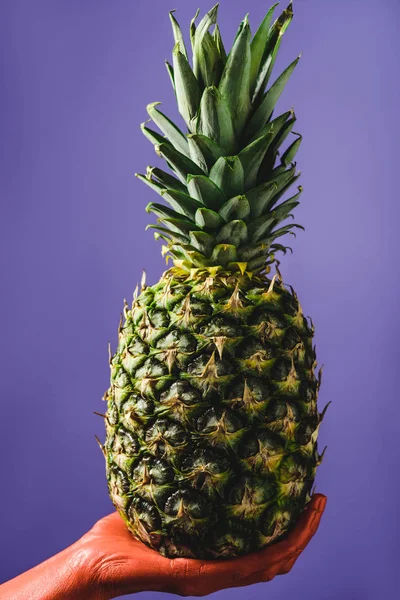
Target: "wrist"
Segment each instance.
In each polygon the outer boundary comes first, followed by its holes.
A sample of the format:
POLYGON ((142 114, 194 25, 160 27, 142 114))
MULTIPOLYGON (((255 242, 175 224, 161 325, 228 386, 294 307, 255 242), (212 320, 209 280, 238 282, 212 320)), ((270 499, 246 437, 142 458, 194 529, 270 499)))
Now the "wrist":
POLYGON ((49 559, 0 586, 0 600, 108 600, 98 593, 96 582, 91 580, 90 574, 89 553, 77 542, 49 559))

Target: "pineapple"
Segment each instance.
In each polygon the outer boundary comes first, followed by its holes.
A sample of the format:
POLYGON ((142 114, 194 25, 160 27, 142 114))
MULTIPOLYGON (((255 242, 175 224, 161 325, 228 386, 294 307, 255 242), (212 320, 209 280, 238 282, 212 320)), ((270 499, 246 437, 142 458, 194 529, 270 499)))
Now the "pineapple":
POLYGON ((146 109, 161 134, 144 123, 141 130, 154 145, 156 153, 165 160, 170 172, 152 167, 138 177, 162 197, 163 203, 151 202, 146 209, 157 216, 155 237, 164 241, 163 254, 173 262, 154 286, 147 286, 144 277, 130 307, 126 302, 119 328, 119 343, 114 356, 110 351, 111 384, 104 398, 107 402, 105 455, 109 492, 112 500, 133 535, 165 556, 214 559, 244 555, 276 542, 294 525, 311 496, 316 469, 322 458, 317 449, 317 434, 324 412, 316 410, 320 376, 315 376, 316 356, 313 342, 314 325, 304 317, 296 292, 283 283, 275 253, 288 251, 278 240, 299 224, 282 224, 299 203, 301 186, 291 198, 279 202, 299 176, 294 159, 302 139, 299 133, 283 152, 282 147, 296 121, 293 109, 274 117, 274 107, 300 57, 296 58, 266 91, 282 37, 293 17, 292 4, 273 22, 273 6, 252 38, 247 16, 241 24, 230 52, 226 53, 216 21, 218 4, 196 25, 197 13, 189 28, 194 61, 190 64, 182 33, 172 11, 170 15, 175 41, 172 66, 167 63, 179 110, 188 130, 185 134, 153 102, 146 109))

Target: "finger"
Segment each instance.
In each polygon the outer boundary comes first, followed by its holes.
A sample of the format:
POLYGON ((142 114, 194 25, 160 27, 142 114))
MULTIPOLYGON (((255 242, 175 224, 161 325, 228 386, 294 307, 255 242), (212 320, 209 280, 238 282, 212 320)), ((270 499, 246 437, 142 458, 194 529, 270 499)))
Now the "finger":
POLYGON ((293 545, 296 550, 303 550, 307 545, 316 532, 319 526, 321 518, 326 506, 327 500, 326 496, 319 494, 315 494, 303 513, 300 518, 295 528, 288 534, 287 541, 288 543, 293 545))
POLYGON ((292 569, 297 560, 301 553, 301 551, 298 551, 287 563, 280 567, 278 574, 280 575, 289 573, 292 569))

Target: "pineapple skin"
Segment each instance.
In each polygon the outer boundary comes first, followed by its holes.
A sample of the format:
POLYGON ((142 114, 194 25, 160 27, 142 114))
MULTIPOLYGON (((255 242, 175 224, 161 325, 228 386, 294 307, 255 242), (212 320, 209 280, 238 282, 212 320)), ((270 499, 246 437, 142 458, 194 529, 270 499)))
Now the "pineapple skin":
POLYGON ((109 493, 114 505, 134 536, 166 557, 187 557, 207 559, 228 558, 251 553, 277 541, 290 530, 309 501, 317 467, 321 460, 317 447, 318 430, 324 414, 317 411, 317 397, 321 377, 315 375, 316 355, 312 344, 314 328, 305 318, 294 290, 285 288, 280 279, 229 272, 177 274, 170 268, 154 286, 144 285, 130 308, 125 304, 124 317, 120 323, 118 348, 110 359, 111 385, 104 397, 107 401, 105 454, 109 493))

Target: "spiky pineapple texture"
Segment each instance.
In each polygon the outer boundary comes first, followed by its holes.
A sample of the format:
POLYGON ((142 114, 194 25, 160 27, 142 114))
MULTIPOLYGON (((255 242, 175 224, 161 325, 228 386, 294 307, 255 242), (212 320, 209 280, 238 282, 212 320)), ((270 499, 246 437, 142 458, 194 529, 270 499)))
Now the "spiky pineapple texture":
POLYGON ((166 242, 163 250, 175 263, 154 286, 142 285, 120 323, 118 349, 110 358, 111 383, 105 397, 108 403, 104 451, 110 496, 133 535, 168 557, 221 558, 246 554, 279 540, 295 522, 309 500, 317 466, 322 460, 317 448, 317 433, 324 414, 317 411, 317 394, 321 379, 315 375, 316 355, 312 342, 314 327, 305 318, 293 288, 285 289, 278 267, 274 278, 267 277, 277 252, 288 249, 275 240, 299 224, 280 225, 297 205, 301 187, 296 195, 277 204, 298 177, 293 161, 301 140, 299 133, 284 152, 278 153, 296 121, 292 110, 273 118, 274 107, 299 58, 295 60, 265 92, 283 35, 292 18, 292 4, 272 24, 273 6, 252 39, 247 16, 240 26, 229 56, 225 52, 217 23, 217 5, 196 26, 193 19, 190 29, 194 63, 190 66, 181 31, 171 12, 175 43, 172 66, 168 65, 180 112, 189 132, 184 133, 153 104, 148 106, 149 114, 164 136, 142 124, 142 129, 174 174, 153 167, 139 177, 159 193, 170 206, 151 202, 146 209, 159 217, 155 235, 166 242))

